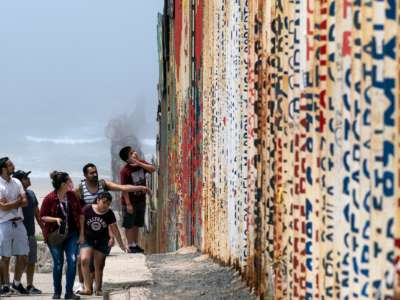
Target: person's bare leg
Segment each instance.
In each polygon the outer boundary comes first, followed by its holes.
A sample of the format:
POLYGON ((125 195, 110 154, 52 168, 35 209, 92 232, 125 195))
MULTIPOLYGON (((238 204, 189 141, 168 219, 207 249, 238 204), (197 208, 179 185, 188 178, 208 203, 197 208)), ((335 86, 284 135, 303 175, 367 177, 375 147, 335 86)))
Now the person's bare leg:
POLYGON ((77 266, 78 274, 79 282, 83 284, 84 283, 84 279, 82 269, 80 256, 79 254, 77 261, 77 266))
POLYGON ((91 257, 93 253, 93 248, 87 247, 81 249, 80 254, 81 261, 82 273, 84 280, 84 291, 81 292, 82 295, 92 293, 92 286, 89 266, 91 257))
POLYGON ((27 264, 26 273, 27 285, 28 286, 26 287, 33 286, 33 280, 35 269, 35 263, 31 264, 27 264))
POLYGON ((90 280, 89 284, 90 286, 90 290, 93 290, 93 283, 95 279, 94 266, 94 252, 95 250, 93 249, 91 258, 90 259, 89 267, 90 275, 90 280))
POLYGON ((134 235, 133 228, 127 229, 126 227, 125 232, 125 234, 128 245, 131 245, 134 240, 134 235))
POLYGON ((90 278, 89 285, 91 289, 92 291, 94 286, 93 285, 93 284, 95 281, 95 272, 90 272, 90 278))
POLYGON ((21 281, 22 275, 25 270, 27 263, 27 256, 17 256, 16 259, 16 263, 14 276, 14 280, 17 281, 21 281))
POLYGON ((133 226, 133 227, 129 229, 125 229, 125 233, 128 244, 129 245, 133 243, 137 244, 138 243, 139 227, 133 226))
POLYGON ((96 295, 100 296, 102 292, 102 286, 103 268, 104 270, 106 256, 102 252, 95 250, 94 253, 94 259, 95 273, 96 291, 96 295))
POLYGON ((135 226, 132 229, 132 242, 134 242, 135 244, 139 244, 138 243, 139 227, 135 226))
POLYGON ((10 282, 9 273, 9 269, 10 257, 4 257, 3 255, 2 260, 2 270, 3 284, 7 284, 7 286, 10 282))
POLYGON ((92 271, 89 275, 89 281, 88 285, 90 289, 91 292, 93 290, 94 274, 92 271))
POLYGON ((1 258, 0 260, 0 288, 4 283, 5 285, 5 279, 3 273, 3 263, 1 258))

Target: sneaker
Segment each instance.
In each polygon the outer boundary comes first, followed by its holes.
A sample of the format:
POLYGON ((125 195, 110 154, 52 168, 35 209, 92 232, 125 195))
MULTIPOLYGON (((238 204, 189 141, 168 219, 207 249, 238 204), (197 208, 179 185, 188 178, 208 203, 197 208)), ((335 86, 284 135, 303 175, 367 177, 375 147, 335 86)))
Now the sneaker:
POLYGON ((61 295, 59 294, 53 294, 52 300, 53 299, 61 299, 61 295))
POLYGON ((6 297, 10 295, 11 294, 11 290, 10 290, 9 286, 5 286, 7 285, 0 287, 0 296, 6 297))
POLYGON ((137 246, 130 246, 129 249, 130 253, 144 253, 144 248, 143 250, 140 246, 136 245, 137 246))
POLYGON ((29 294, 42 294, 42 291, 38 289, 33 286, 27 286, 26 290, 27 290, 29 294))
POLYGON ((67 295, 66 293, 64 299, 68 299, 79 300, 80 298, 81 297, 73 293, 68 293, 67 295))
POLYGON ((26 294, 24 295, 28 294, 28 292, 23 286, 21 283, 17 286, 17 285, 14 284, 16 283, 12 283, 11 287, 11 291, 12 290, 18 294, 26 294))

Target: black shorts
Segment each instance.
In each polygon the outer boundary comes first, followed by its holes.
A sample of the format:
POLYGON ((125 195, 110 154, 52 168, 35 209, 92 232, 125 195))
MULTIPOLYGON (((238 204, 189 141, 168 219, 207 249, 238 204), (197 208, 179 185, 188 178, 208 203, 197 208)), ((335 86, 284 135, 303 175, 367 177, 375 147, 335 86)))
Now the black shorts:
POLYGON ((102 253, 107 256, 110 253, 111 249, 108 245, 108 239, 106 240, 107 239, 100 240, 86 239, 84 244, 81 244, 80 247, 81 248, 89 247, 102 253))
POLYGON ((131 214, 127 212, 127 209, 125 205, 122 206, 122 227, 127 228, 125 229, 130 229, 135 226, 138 227, 143 227, 144 225, 144 221, 146 206, 146 201, 145 199, 141 199, 136 201, 132 203, 133 209, 133 213, 131 214))

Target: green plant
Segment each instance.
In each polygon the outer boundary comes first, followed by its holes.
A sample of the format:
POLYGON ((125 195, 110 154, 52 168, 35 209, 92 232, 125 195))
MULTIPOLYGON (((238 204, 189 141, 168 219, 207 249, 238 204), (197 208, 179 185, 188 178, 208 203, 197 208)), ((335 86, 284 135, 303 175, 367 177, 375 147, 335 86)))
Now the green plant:
POLYGON ((44 237, 43 237, 42 233, 37 234, 35 236, 37 241, 44 241, 44 237))

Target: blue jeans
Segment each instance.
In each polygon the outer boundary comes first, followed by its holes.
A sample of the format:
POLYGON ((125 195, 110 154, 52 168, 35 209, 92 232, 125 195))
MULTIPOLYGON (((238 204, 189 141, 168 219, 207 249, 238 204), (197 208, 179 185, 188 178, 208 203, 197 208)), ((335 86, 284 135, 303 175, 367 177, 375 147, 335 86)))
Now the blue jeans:
POLYGON ((62 291, 62 287, 61 283, 62 279, 62 274, 64 262, 64 251, 66 256, 67 261, 66 282, 66 294, 72 293, 73 289, 73 285, 75 280, 77 256, 79 247, 78 242, 78 232, 71 232, 68 236, 62 245, 56 246, 48 245, 50 251, 52 256, 53 262, 53 281, 54 293, 60 295, 62 291))

